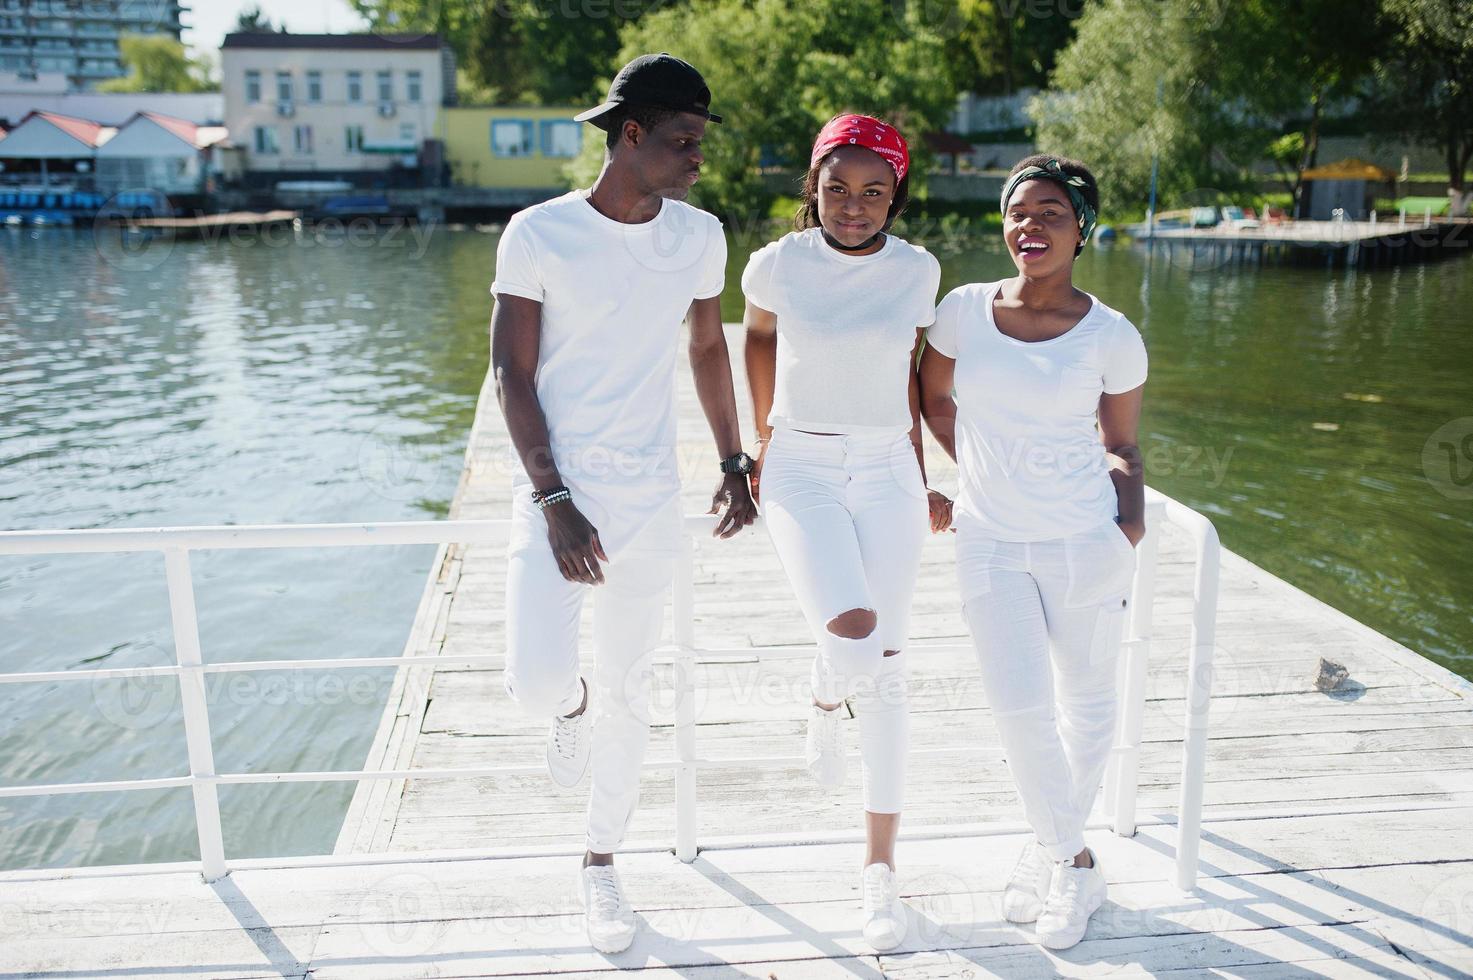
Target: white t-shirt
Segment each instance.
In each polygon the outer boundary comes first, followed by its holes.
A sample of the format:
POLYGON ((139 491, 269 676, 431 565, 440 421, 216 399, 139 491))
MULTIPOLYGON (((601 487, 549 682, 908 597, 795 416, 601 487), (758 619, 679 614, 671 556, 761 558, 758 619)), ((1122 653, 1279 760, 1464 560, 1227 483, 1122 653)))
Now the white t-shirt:
MULTIPOLYGON (((724 286, 726 246, 719 219, 686 203, 665 199, 655 219, 634 225, 606 218, 587 201, 587 190, 577 190, 514 214, 500 239, 492 292, 539 301, 542 309, 536 392, 548 426, 553 457, 576 505, 595 527, 610 558, 636 537, 679 491, 676 451, 675 373, 683 320, 693 300, 719 296, 724 286)), ((530 480, 519 463, 513 467, 515 488, 528 487, 530 480)))
POLYGON ((908 396, 910 361, 918 329, 933 322, 940 273, 938 261, 925 249, 888 234, 879 252, 861 256, 847 255, 826 244, 818 228, 788 234, 752 254, 742 277, 742 289, 749 302, 777 316, 776 385, 768 425, 826 433, 879 434, 910 431, 912 420, 908 396))
POLYGON ((1008 541, 1038 541, 1063 537, 1099 526, 1117 516, 1118 501, 1095 423, 1100 393, 1119 394, 1140 386, 1147 378, 1147 355, 1141 336, 1129 320, 1091 295, 1091 311, 1064 335, 1045 341, 1024 343, 997 330, 992 303, 1002 283, 960 285, 941 301, 926 343, 955 362, 956 442, 961 484, 954 517, 959 528, 972 527, 989 536, 1008 541))

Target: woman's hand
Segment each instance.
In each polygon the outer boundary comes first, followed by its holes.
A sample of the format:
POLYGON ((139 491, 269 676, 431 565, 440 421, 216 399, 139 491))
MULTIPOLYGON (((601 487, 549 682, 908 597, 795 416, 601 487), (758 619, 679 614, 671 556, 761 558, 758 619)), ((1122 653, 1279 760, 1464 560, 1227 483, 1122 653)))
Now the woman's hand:
POLYGON ((759 451, 754 461, 753 468, 749 475, 750 494, 754 503, 760 506, 760 477, 769 441, 759 439, 759 451))
POLYGON ((1145 527, 1143 523, 1129 522, 1131 523, 1120 523, 1119 526, 1122 533, 1126 536, 1132 547, 1137 546, 1144 536, 1145 532, 1145 527))
POLYGON ((928 490, 928 501, 931 529, 932 533, 941 533, 951 528, 952 523, 953 501, 943 494, 934 490, 928 490))

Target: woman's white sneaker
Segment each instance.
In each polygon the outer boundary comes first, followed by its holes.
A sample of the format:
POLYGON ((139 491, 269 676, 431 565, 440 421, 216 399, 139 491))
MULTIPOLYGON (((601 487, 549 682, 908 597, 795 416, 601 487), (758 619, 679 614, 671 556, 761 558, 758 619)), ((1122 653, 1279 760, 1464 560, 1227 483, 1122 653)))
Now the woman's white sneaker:
POLYGON ((864 868, 862 874, 862 890, 864 915, 863 934, 866 941, 878 952, 893 950, 903 942, 907 929, 906 907, 900 899, 895 872, 883 863, 875 863, 864 868))
POLYGON ((588 698, 586 684, 580 680, 584 685, 584 698, 583 709, 574 717, 558 716, 553 719, 547 738, 546 751, 546 760, 550 776, 554 783, 565 788, 574 787, 580 782, 589 765, 591 742, 588 698))
POLYGON ((1085 934, 1090 916, 1100 907, 1106 896, 1107 886, 1097 860, 1091 851, 1092 866, 1087 868, 1075 867, 1071 861, 1056 864, 1048 896, 1035 926, 1039 942, 1051 949, 1067 949, 1081 941, 1085 934))
POLYGON ((1025 846, 1005 887, 1002 899, 1002 908, 1004 916, 1008 921, 1016 923, 1031 923, 1038 919, 1051 887, 1054 863, 1043 847, 1031 839, 1025 846))
POLYGON ((635 917, 623 894, 617 873, 612 866, 585 866, 580 871, 581 892, 585 910, 585 926, 590 943, 600 953, 617 953, 626 950, 632 943, 636 930, 635 917))
POLYGON ((840 733, 840 721, 843 705, 828 711, 813 704, 807 726, 805 746, 805 761, 808 770, 820 785, 832 789, 842 786, 845 779, 846 760, 840 733))

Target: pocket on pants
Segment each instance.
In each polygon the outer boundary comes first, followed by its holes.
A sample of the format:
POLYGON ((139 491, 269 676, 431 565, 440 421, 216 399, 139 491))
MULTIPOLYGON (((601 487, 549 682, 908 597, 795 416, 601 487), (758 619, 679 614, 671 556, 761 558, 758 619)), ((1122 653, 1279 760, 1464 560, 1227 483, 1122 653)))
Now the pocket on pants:
POLYGON ((969 600, 983 596, 992 591, 991 577, 996 565, 999 541, 966 528, 960 528, 956 534, 956 568, 961 601, 964 607, 969 600))
POLYGON ((1116 600, 1115 604, 1129 594, 1136 563, 1135 550, 1118 526, 1112 522, 1072 536, 1065 540, 1065 554, 1068 576, 1065 605, 1075 608, 1104 604, 1108 600, 1116 600))
POLYGON ((1094 627, 1090 643, 1088 661, 1093 666, 1112 658, 1118 653, 1123 637, 1129 609, 1129 593, 1122 592, 1118 595, 1113 595, 1102 602, 1097 609, 1094 627))

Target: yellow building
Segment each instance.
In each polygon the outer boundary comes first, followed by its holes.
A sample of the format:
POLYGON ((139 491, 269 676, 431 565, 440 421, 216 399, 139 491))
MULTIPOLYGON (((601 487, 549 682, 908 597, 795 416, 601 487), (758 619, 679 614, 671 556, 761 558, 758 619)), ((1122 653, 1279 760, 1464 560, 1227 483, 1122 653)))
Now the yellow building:
POLYGON ((561 188, 567 186, 561 169, 581 151, 584 139, 603 135, 572 118, 585 107, 499 106, 495 107, 451 107, 441 110, 446 156, 451 168, 451 180, 455 186, 497 188, 561 188))

